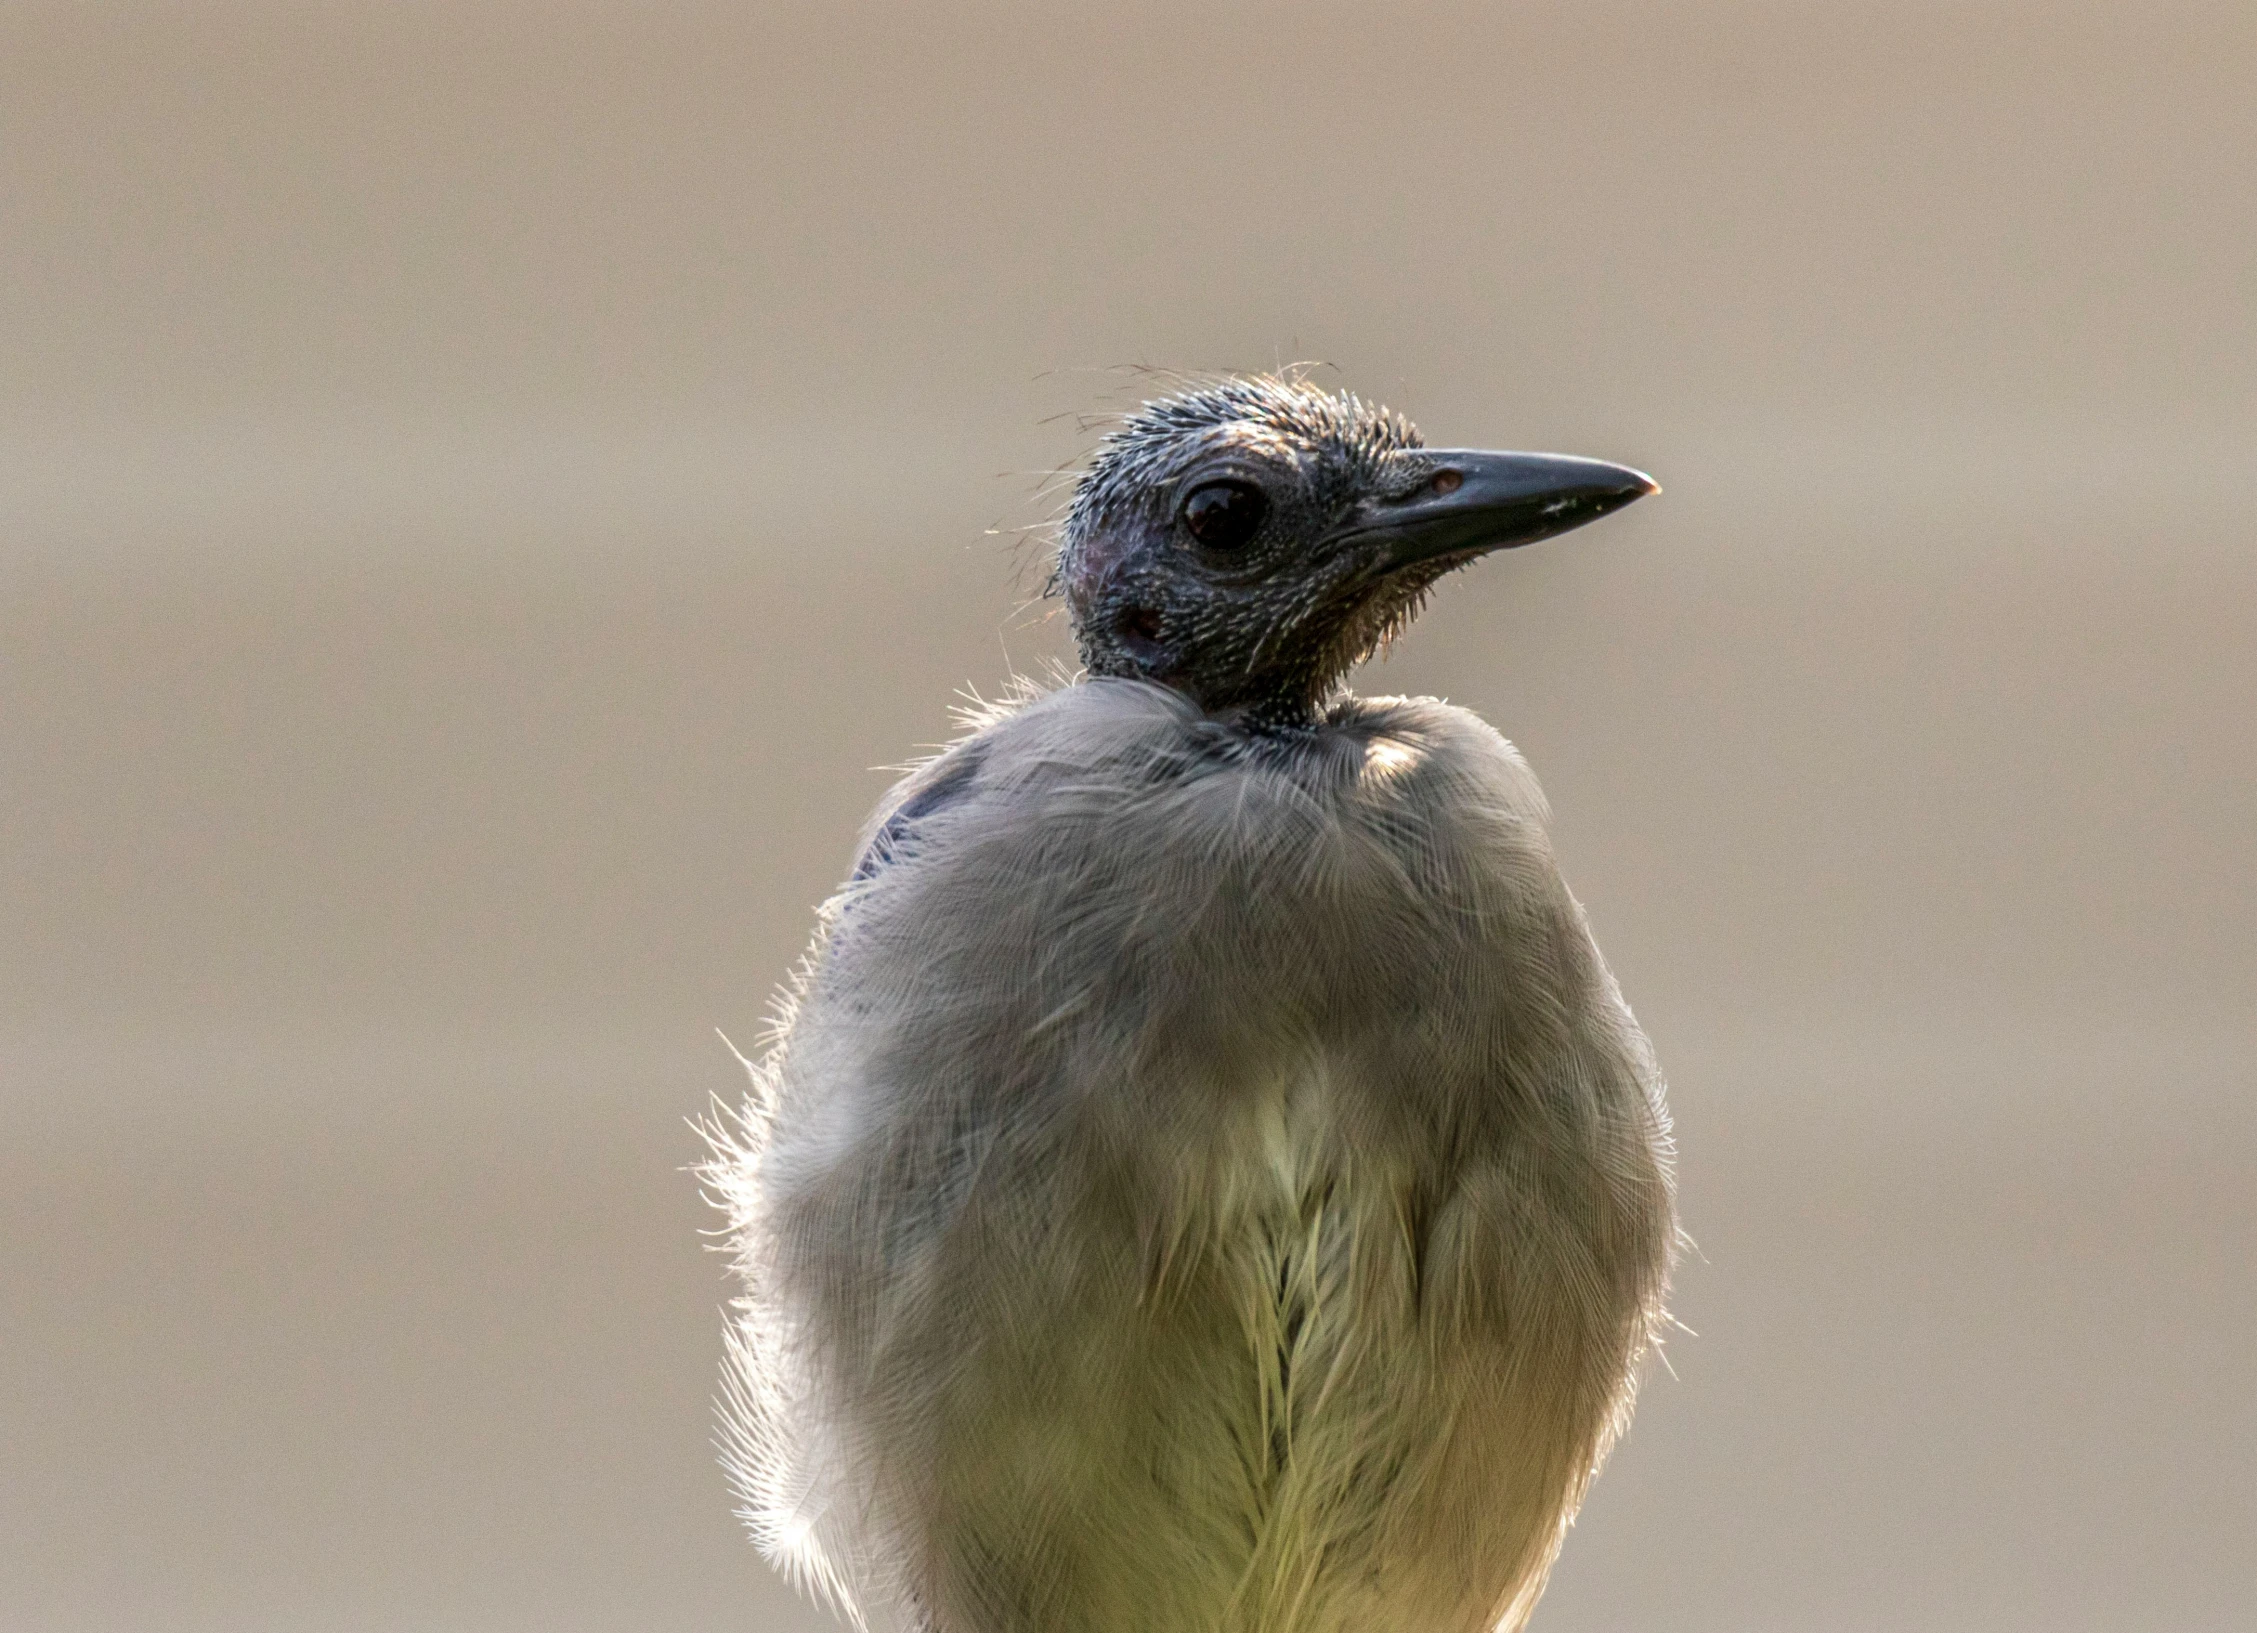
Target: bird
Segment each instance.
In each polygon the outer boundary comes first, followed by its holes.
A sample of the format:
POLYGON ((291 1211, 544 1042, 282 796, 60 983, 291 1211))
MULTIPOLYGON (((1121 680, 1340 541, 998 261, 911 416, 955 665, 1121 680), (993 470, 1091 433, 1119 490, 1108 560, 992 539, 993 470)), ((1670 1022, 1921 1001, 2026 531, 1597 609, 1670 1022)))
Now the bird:
POLYGON ((710 1123, 706 1176, 742 1288, 729 1314, 721 1447, 754 1539, 780 1571, 872 1633, 1480 1633, 1526 1623, 1589 1481, 1627 1423, 1643 1359, 1657 1342, 1676 1243, 1674 1153, 1661 1073, 1556 864, 1544 798, 1522 756, 1476 714, 1434 699, 1356 696, 1348 673, 1401 632, 1439 580, 1488 554, 1566 533, 1658 489, 1635 469, 1567 456, 1429 448, 1406 418, 1298 375, 1193 380, 1123 416, 1084 463, 1059 526, 1050 591, 1064 600, 1083 667, 975 710, 964 734, 884 797, 789 984, 743 1100, 710 1123))

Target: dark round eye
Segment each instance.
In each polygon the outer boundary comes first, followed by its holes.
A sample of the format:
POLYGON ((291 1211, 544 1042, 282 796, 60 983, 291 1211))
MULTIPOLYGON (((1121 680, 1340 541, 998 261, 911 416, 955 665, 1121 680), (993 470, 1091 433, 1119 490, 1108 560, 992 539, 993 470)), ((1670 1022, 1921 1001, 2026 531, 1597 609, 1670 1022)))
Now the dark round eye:
POLYGON ((1225 551, 1238 549, 1251 540, 1267 514, 1268 502, 1262 491, 1243 481, 1220 481, 1201 485, 1185 498, 1181 512, 1183 524, 1197 541, 1208 548, 1225 551))

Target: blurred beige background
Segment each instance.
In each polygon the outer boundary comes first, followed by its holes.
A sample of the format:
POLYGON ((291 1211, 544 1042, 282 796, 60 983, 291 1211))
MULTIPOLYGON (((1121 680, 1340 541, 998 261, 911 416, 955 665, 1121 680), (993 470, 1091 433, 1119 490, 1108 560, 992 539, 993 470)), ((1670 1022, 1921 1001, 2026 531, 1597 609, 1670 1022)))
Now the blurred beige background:
POLYGON ((2227 3, 1050 7, 233 3, 0 7, 0 1624, 11 1629, 816 1629, 740 1539, 706 1441, 724 1280, 700 1242, 688 1116, 740 1083, 715 1027, 748 1044, 889 766, 946 735, 952 696, 1063 653, 1034 589, 1043 480, 1141 387, 1122 364, 1261 367, 1301 358, 1414 414, 1438 442, 1560 448, 1649 467, 1668 492, 1607 525, 1459 577, 1368 689, 1441 691, 1495 719, 1544 775, 1569 871, 1672 1074, 1684 1148, 1683 1336, 1570 1542, 1539 1630, 2246 1629, 2257 1587, 2257 1136, 2250 1124, 2257 917, 2257 10, 2227 3))

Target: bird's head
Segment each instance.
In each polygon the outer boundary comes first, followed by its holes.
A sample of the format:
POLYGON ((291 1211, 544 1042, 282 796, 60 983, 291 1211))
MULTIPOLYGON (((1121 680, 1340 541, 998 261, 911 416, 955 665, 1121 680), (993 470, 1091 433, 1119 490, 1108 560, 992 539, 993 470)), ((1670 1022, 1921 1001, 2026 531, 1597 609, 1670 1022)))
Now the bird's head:
POLYGON ((1210 713, 1268 727, 1307 724, 1351 668, 1410 620, 1437 579, 1487 552, 1559 535, 1657 490, 1647 476, 1623 466, 1555 455, 1426 448, 1410 422, 1382 408, 1291 380, 1262 377, 1231 380, 1146 404, 1104 440, 1077 486, 1063 528, 1054 585, 1065 594, 1082 659, 1092 674, 1144 678, 1182 691, 1210 713))

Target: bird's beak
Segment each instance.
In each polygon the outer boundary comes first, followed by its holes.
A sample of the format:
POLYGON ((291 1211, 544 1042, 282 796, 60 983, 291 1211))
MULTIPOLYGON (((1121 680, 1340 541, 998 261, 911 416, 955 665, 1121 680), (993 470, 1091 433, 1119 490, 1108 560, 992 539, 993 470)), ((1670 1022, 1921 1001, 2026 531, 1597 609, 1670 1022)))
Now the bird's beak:
POLYGON ((1380 503, 1358 518, 1347 536, 1382 544, 1388 571, 1443 557, 1475 554, 1529 544, 1579 527, 1660 489, 1654 481, 1635 469, 1595 460, 1552 454, 1429 449, 1420 454, 1430 473, 1425 484, 1403 499, 1380 503))

